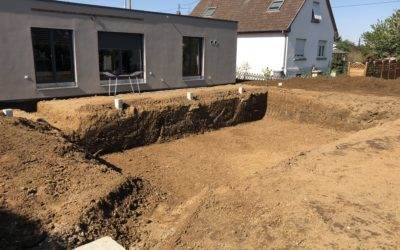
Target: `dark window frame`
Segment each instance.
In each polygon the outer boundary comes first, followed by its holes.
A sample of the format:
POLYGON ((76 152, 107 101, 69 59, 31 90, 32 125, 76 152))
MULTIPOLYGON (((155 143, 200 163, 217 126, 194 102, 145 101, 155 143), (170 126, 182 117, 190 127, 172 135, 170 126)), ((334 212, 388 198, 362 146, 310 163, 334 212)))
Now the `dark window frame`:
POLYGON ((276 12, 280 11, 285 1, 286 0, 273 0, 269 6, 268 5, 267 11, 270 12, 276 12))
POLYGON ((144 80, 145 72, 145 64, 144 60, 145 56, 144 34, 136 33, 114 32, 102 31, 98 31, 98 44, 99 66, 99 70, 100 78, 101 82, 107 81, 111 78, 102 74, 102 68, 103 68, 101 55, 106 51, 114 53, 117 53, 116 58, 111 58, 111 63, 114 64, 114 63, 119 64, 116 69, 112 72, 108 71, 103 71, 103 72, 107 72, 117 76, 119 80, 126 80, 130 78, 127 75, 140 71, 143 73, 137 77, 139 78, 137 79, 144 80), (130 67, 133 65, 124 65, 124 53, 130 52, 133 56, 135 50, 139 49, 139 62, 136 62, 139 69, 134 72, 125 72, 125 69, 130 67), (138 39, 137 38, 141 39, 138 44, 131 43, 127 42, 121 42, 121 39, 132 40, 138 39), (100 39, 108 39, 108 41, 103 41, 100 39), (108 45, 104 45, 105 42, 108 45))
POLYGON ((217 7, 208 7, 203 11, 202 16, 205 17, 213 17, 216 11, 217 7))
MULTIPOLYGON (((182 75, 184 79, 197 78, 203 78, 204 74, 204 61, 205 53, 204 49, 205 45, 204 41, 204 37, 188 36, 183 36, 182 41, 182 75), (193 60, 191 59, 189 63, 189 69, 185 68, 185 40, 189 39, 193 41, 197 40, 199 47, 197 50, 198 52, 198 58, 194 61, 197 61, 197 65, 193 65, 193 60)), ((190 57, 194 55, 189 55, 190 57)))
POLYGON ((74 41, 74 31, 70 29, 47 28, 39 27, 31 27, 31 38, 32 44, 35 74, 36 85, 44 87, 52 87, 53 85, 59 87, 63 87, 63 83, 65 83, 65 86, 75 86, 76 84, 75 54, 74 41), (51 65, 52 79, 50 80, 44 80, 40 79, 38 65, 40 60, 36 57, 36 41, 34 40, 36 35, 35 32, 48 32, 49 38, 48 44, 50 47, 51 60, 50 58, 51 65), (57 67, 56 45, 56 41, 55 37, 57 32, 68 32, 69 38, 67 42, 68 46, 70 61, 70 74, 71 80, 61 80, 57 73, 58 72, 57 67), (70 84, 73 83, 73 85, 70 84))

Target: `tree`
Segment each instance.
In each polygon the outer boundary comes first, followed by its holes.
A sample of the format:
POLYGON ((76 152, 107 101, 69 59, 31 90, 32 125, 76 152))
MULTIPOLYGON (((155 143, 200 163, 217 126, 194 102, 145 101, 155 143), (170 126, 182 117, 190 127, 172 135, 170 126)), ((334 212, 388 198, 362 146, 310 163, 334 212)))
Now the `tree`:
POLYGON ((372 31, 366 32, 363 35, 366 50, 370 57, 379 58, 395 57, 400 58, 400 10, 396 10, 394 14, 390 17, 383 21, 378 21, 378 23, 371 26, 372 31))
POLYGON ((336 44, 336 48, 344 51, 349 53, 355 45, 354 43, 346 39, 347 40, 338 39, 335 44, 336 44))

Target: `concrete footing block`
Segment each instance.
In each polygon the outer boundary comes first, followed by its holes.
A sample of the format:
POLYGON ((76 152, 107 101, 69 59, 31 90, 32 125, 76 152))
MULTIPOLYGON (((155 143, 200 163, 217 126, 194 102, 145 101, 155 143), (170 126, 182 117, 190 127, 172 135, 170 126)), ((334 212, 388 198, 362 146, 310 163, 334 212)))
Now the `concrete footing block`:
POLYGON ((76 250, 125 250, 125 248, 123 247, 111 238, 109 237, 106 237, 102 238, 87 244, 76 248, 76 250))
POLYGON ((187 99, 190 100, 194 100, 194 94, 191 92, 187 92, 187 99))
POLYGON ((123 108, 123 100, 119 98, 115 98, 117 99, 114 99, 114 105, 117 110, 122 110, 123 108))
POLYGON ((13 110, 11 109, 3 109, 2 112, 5 116, 9 117, 13 117, 13 110))

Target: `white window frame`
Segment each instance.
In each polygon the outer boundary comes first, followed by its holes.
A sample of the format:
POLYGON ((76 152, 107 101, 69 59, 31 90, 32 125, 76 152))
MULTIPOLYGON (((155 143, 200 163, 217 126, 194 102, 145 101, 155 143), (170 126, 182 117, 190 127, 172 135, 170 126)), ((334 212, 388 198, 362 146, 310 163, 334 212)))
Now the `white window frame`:
POLYGON ((326 53, 327 41, 325 40, 319 40, 318 43, 318 49, 317 58, 320 59, 325 59, 326 57, 326 53))
POLYGON ((206 42, 206 38, 202 36, 185 35, 181 38, 186 37, 201 38, 202 40, 202 52, 201 50, 202 56, 201 71, 201 75, 197 76, 182 76, 183 81, 194 81, 203 80, 205 79, 204 74, 205 76, 205 60, 206 42))
MULTIPOLYGON (((35 28, 43 29, 60 30, 67 30, 71 31, 72 41, 72 49, 73 63, 74 77, 74 81, 69 82, 59 82, 43 83, 39 83, 39 85, 36 81, 36 66, 34 66, 35 70, 34 76, 35 82, 35 86, 36 90, 48 90, 59 89, 78 88, 78 70, 76 52, 76 35, 75 37, 76 32, 75 30, 67 27, 66 28, 54 27, 49 27, 34 26, 30 27, 30 31, 35 28)), ((32 51, 34 50, 33 45, 32 34, 31 32, 32 51)))

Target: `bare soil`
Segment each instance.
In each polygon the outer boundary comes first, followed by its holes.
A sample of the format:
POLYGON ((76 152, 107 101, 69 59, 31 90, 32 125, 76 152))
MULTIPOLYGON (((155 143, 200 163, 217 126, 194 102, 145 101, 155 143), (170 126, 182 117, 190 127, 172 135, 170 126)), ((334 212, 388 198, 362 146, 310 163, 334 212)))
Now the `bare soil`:
POLYGON ((354 77, 341 76, 334 78, 328 77, 306 78, 292 78, 285 80, 277 80, 265 82, 259 82, 255 81, 251 82, 245 82, 244 84, 259 86, 277 86, 278 83, 283 83, 283 88, 294 89, 300 89, 324 92, 326 91, 331 92, 350 93, 364 95, 395 96, 400 96, 400 79, 394 80, 387 80, 378 78, 354 77))
POLYGON ((204 88, 148 93, 137 95, 120 95, 124 102, 124 109, 120 111, 116 110, 113 106, 114 97, 96 97, 42 102, 38 103, 38 115, 45 119, 54 126, 62 130, 69 140, 80 145, 91 153, 103 154, 159 142, 164 142, 179 138, 189 134, 204 133, 204 132, 238 124, 262 119, 266 111, 267 91, 265 87, 255 87, 247 86, 245 94, 239 94, 238 86, 229 85, 209 88, 204 88), (187 91, 193 91, 196 100, 189 101, 186 97, 187 91))
POLYGON ((83 151, 64 139, 59 132, 43 122, 33 122, 23 119, 13 119, 0 117, 0 169, 0 248, 22 249, 31 248, 43 249, 48 248, 71 248, 95 239, 101 234, 112 235, 121 242, 133 242, 138 238, 134 228, 127 228, 129 233, 122 231, 128 220, 135 220, 140 212, 138 208, 150 187, 147 183, 138 178, 120 174, 111 164, 106 165, 94 159, 87 159, 83 151))
MULTIPOLYGON (((113 98, 103 97, 77 99, 72 102, 54 102, 58 107, 52 111, 47 108, 51 101, 41 107, 46 112, 33 114, 20 113, 33 120, 1 118, 0 149, 1 184, 0 189, 0 240, 2 245, 20 248, 35 247, 39 248, 52 247, 71 248, 96 238, 109 235, 125 246, 146 249, 202 248, 209 249, 307 248, 360 249, 378 248, 397 249, 400 244, 400 157, 400 99, 396 93, 400 93, 400 86, 394 82, 360 78, 356 79, 341 78, 333 79, 294 79, 284 82, 284 88, 270 86, 268 90, 267 113, 263 119, 220 129, 215 131, 205 130, 196 135, 185 134, 183 138, 160 144, 154 144, 96 157, 86 149, 70 142, 69 131, 80 126, 78 113, 87 110, 96 122, 102 121, 104 107, 111 108, 113 98), (15 223, 11 230, 6 226, 15 223)), ((129 106, 140 107, 137 97, 145 108, 150 108, 157 103, 168 106, 179 98, 185 98, 186 90, 145 94, 148 102, 138 97, 123 96, 129 106)), ((237 94, 208 94, 199 88, 199 100, 229 97, 237 94)), ((237 85, 228 87, 237 90, 237 85)))
POLYGON ((391 96, 377 96, 369 94, 360 95, 358 94, 346 94, 329 91, 312 91, 300 89, 291 89, 275 87, 269 87, 268 100, 268 116, 281 119, 317 124, 343 131, 356 131, 380 125, 386 122, 395 120, 400 117, 400 98, 391 96))

